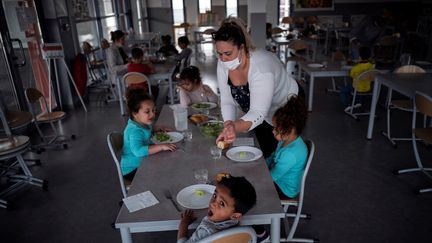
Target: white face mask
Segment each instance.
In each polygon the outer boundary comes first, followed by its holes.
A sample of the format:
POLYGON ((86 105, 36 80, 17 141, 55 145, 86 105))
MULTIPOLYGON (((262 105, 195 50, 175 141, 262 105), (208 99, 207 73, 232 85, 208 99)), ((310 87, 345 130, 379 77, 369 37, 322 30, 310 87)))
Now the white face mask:
POLYGON ((230 61, 228 61, 222 62, 222 65, 226 68, 230 70, 234 70, 240 65, 242 60, 239 59, 240 53, 240 49, 239 52, 238 56, 234 59, 230 61))

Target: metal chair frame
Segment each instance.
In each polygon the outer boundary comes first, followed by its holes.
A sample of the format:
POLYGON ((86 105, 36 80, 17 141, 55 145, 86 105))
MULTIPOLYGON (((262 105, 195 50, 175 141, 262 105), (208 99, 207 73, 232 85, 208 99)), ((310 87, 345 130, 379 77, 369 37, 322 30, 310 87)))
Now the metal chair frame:
POLYGON ((296 199, 285 199, 281 198, 281 203, 284 209, 285 213, 284 222, 285 230, 287 238, 281 240, 281 242, 318 242, 318 239, 294 238, 294 237, 300 218, 304 218, 309 219, 311 215, 302 214, 302 210, 304 198, 305 186, 307 176, 314 156, 315 150, 315 146, 312 140, 304 140, 308 148, 308 155, 307 160, 301 181, 300 193, 296 199), (289 206, 293 206, 297 207, 296 212, 293 214, 288 213, 289 206), (289 229, 288 217, 294 218, 293 224, 289 229))
POLYGON ((127 189, 126 184, 121 173, 120 162, 122 149, 123 147, 123 134, 118 132, 112 132, 107 135, 107 143, 112 157, 116 166, 118 176, 122 193, 123 198, 127 198, 127 189))
MULTIPOLYGON (((404 99, 392 100, 393 89, 389 88, 387 93, 386 110, 386 131, 382 131, 381 135, 382 134, 396 149, 397 145, 396 141, 411 141, 412 137, 391 137, 391 110, 398 110, 410 112, 413 112, 414 108, 413 107, 413 101, 409 99, 404 99)), ((406 65, 400 67, 393 72, 398 73, 425 73, 425 70, 417 66, 413 65, 406 65)))
MULTIPOLYGON (((417 146, 417 137, 422 139, 425 143, 432 143, 432 127, 422 128, 416 128, 416 122, 417 112, 418 112, 428 117, 432 117, 432 97, 420 92, 417 92, 415 97, 414 104, 414 108, 412 114, 412 141, 413 149, 417 165, 417 167, 410 168, 406 169, 402 169, 395 171, 396 174, 400 174, 414 172, 422 172, 430 179, 432 179, 432 174, 428 172, 432 172, 432 168, 424 166, 420 157, 419 152, 417 146)), ((432 192, 432 187, 416 190, 416 193, 432 192)))

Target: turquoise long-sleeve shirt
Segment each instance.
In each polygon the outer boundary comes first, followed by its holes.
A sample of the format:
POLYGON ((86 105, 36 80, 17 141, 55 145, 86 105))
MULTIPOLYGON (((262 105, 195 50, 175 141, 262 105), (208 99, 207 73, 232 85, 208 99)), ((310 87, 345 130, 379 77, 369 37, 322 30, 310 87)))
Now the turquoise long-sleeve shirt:
POLYGON ((140 125, 131 119, 129 119, 126 127, 124 131, 124 140, 122 156, 121 161, 121 171, 123 176, 131 172, 135 169, 139 167, 143 158, 149 156, 149 145, 151 145, 151 135, 152 127, 146 128, 140 125))
POLYGON ((300 190, 301 181, 308 153, 306 145, 300 136, 292 142, 286 146, 282 147, 284 141, 280 141, 276 149, 269 158, 267 158, 266 162, 273 180, 279 187, 285 195, 291 198, 296 197, 300 190))

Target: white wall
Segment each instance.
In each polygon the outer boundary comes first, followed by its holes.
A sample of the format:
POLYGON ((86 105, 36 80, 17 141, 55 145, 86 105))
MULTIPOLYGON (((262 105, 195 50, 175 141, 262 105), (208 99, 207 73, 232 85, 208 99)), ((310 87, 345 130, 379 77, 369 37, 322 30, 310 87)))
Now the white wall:
POLYGON ((198 1, 196 0, 185 0, 184 3, 184 7, 186 10, 186 22, 187 22, 195 26, 199 25, 198 24, 198 1))
POLYGON ((266 17, 266 22, 270 23, 274 26, 276 26, 278 23, 278 0, 267 0, 266 9, 267 16, 266 17))

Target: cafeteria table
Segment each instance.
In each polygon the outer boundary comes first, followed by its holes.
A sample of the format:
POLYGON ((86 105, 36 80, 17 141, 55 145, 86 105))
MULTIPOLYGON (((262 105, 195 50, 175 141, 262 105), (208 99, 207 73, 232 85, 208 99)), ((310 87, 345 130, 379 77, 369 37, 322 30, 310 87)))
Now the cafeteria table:
MULTIPOLYGON (((247 213, 242 218, 240 224, 245 225, 266 224, 271 226, 271 241, 275 243, 280 241, 280 222, 284 215, 283 209, 266 165, 265 161, 262 157, 254 161, 248 162, 234 162, 225 157, 225 150, 221 159, 213 160, 210 153, 210 147, 215 145, 215 138, 206 138, 200 132, 197 126, 190 122, 188 126, 193 135, 192 140, 177 143, 178 149, 174 152, 163 152, 146 157, 137 171, 127 196, 130 196, 147 191, 151 191, 160 203, 153 206, 130 213, 125 205, 121 207, 114 226, 120 230, 123 243, 132 243, 131 233, 146 232, 173 231, 177 230, 180 220, 180 214, 169 199, 167 199, 164 192, 170 190, 175 201, 178 192, 185 187, 196 184, 193 170, 201 168, 208 169, 209 180, 213 180, 217 173, 228 172, 235 176, 244 176, 254 185, 257 195, 257 204, 247 213)), ((173 113, 170 107, 165 104, 158 119, 157 125, 174 128, 173 113)), ((188 228, 192 229, 196 228, 201 220, 207 213, 207 209, 194 210, 198 219, 188 228)), ((253 137, 252 133, 243 135, 253 137)), ((189 112, 193 111, 190 107, 189 112)))
POLYGON ((415 94, 417 91, 425 93, 427 95, 432 96, 432 73, 387 73, 383 74, 380 74, 376 76, 374 84, 372 99, 370 111, 368 127, 367 134, 367 139, 372 139, 372 135, 374 124, 374 119, 376 111, 376 107, 380 91, 381 85, 383 85, 408 97, 414 100, 415 94))

